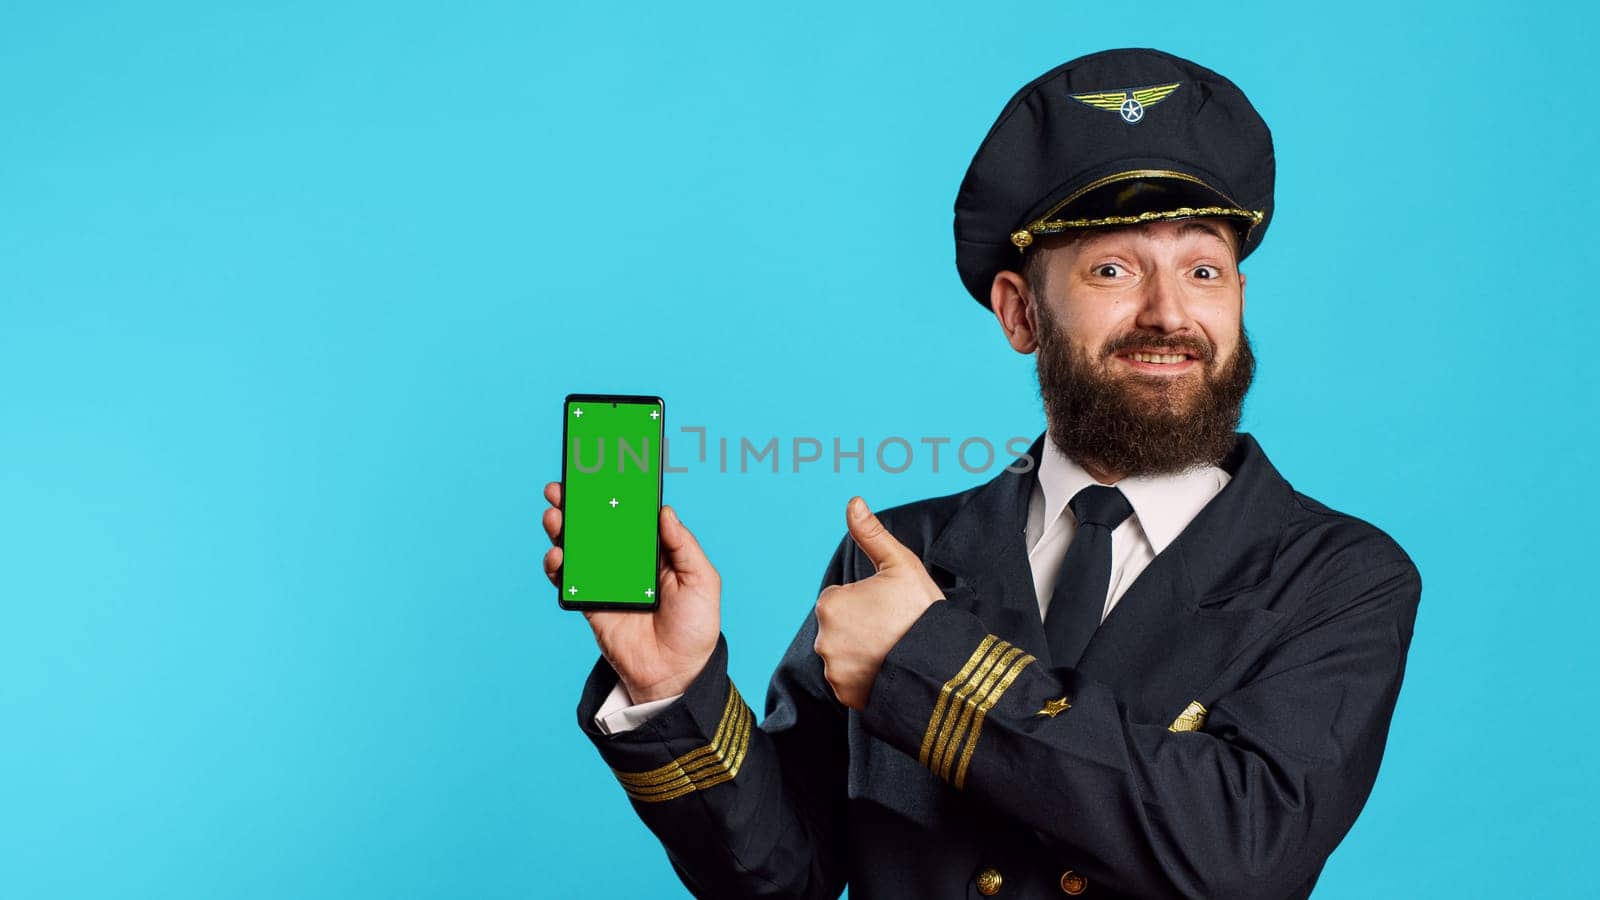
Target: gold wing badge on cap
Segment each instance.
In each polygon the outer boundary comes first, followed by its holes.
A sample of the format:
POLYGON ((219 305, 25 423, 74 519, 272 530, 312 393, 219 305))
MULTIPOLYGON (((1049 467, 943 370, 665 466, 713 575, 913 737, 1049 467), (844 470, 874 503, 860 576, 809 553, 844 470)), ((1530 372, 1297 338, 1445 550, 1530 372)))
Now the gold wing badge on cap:
POLYGON ((1119 113, 1125 122, 1131 125, 1141 121, 1147 108, 1155 105, 1165 99, 1179 87, 1181 83, 1168 84, 1121 90, 1084 93, 1069 95, 1074 99, 1096 108, 1119 113))

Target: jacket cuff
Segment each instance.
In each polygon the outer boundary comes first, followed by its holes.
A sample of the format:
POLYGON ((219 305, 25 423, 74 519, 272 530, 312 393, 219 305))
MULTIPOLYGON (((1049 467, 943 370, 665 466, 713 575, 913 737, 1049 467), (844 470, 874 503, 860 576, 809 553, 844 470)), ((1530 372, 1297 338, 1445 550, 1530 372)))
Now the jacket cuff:
POLYGON ((603 658, 597 661, 586 682, 577 710, 579 724, 631 798, 643 804, 671 800, 733 779, 743 761, 754 725, 753 714, 727 675, 727 645, 722 635, 708 662, 685 692, 636 728, 608 736, 598 727, 594 716, 618 680, 615 672, 603 658))
POLYGON ((965 784, 967 768, 981 736, 984 719, 1035 657, 990 633, 975 615, 949 600, 932 604, 886 656, 862 714, 865 729, 911 756, 942 779, 961 789, 965 784))

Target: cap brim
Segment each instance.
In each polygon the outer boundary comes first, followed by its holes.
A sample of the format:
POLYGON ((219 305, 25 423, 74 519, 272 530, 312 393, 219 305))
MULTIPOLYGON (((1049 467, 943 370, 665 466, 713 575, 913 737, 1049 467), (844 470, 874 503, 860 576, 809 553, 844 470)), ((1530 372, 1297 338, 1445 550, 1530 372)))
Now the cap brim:
POLYGON ((956 245, 958 271, 969 294, 987 309, 994 275, 1002 269, 1016 269, 1037 236, 1062 233, 1078 229, 1137 225, 1162 220, 1202 217, 1218 217, 1233 223, 1240 238, 1238 257, 1242 260, 1254 250, 1271 215, 1270 195, 1257 210, 1235 199, 1209 174, 1167 159, 1142 158, 1122 160, 1078 177, 1038 203, 1019 224, 1006 224, 1015 230, 994 235, 1000 240, 978 240, 960 230, 961 215, 958 207, 956 245))
POLYGON ((1210 216, 1234 219, 1239 226, 1242 239, 1263 219, 1263 212, 1249 210, 1199 177, 1174 170, 1133 169, 1102 177, 1079 189, 1013 234, 1011 242, 1020 248, 1028 246, 1035 236, 1086 228, 1134 225, 1152 221, 1210 216))

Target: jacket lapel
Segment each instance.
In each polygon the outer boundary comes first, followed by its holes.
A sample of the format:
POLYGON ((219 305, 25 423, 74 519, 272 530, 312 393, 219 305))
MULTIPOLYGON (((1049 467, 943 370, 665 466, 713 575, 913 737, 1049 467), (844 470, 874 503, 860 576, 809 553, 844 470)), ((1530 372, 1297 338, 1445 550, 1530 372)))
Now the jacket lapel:
POLYGON ((1042 660, 1048 660, 1048 648, 1028 558, 1025 533, 1029 503, 1045 438, 1041 433, 1025 456, 984 485, 953 515, 924 558, 932 576, 945 590, 946 598, 976 614, 997 635, 1042 660), (1024 472, 1013 471, 1023 458, 1032 460, 1024 472))
POLYGON ((1232 453, 1219 464, 1232 476, 1228 483, 1137 578, 1093 636, 1078 667, 1080 674, 1162 704, 1174 702, 1170 695, 1199 691, 1241 649, 1264 634, 1280 615, 1262 607, 1268 597, 1252 590, 1267 581, 1292 500, 1292 489, 1274 469, 1250 434, 1238 433, 1232 453))
MULTIPOLYGON (((1168 693, 1199 690, 1214 671, 1268 628, 1279 615, 1260 606, 1265 599, 1250 592, 1269 576, 1277 541, 1290 510, 1292 491, 1248 433, 1240 433, 1230 454, 1219 465, 1231 474, 1230 482, 1140 574, 1092 638, 1077 669, 1080 674, 1115 687, 1129 688, 1157 703, 1170 703, 1168 693)), ((1042 433, 1027 453, 1033 464, 1024 474, 1007 470, 978 489, 937 537, 924 559, 949 600, 970 609, 995 633, 1047 662, 1049 655, 1024 541, 1027 510, 1045 437, 1042 433)))

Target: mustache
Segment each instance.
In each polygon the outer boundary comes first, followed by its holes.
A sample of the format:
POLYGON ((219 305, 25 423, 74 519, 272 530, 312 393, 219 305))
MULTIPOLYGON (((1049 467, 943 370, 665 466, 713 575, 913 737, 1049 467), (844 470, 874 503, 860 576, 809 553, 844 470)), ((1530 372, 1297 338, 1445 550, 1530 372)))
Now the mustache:
POLYGON ((1126 350, 1143 349, 1189 353, 1206 363, 1212 362, 1215 356, 1215 348, 1211 343, 1197 337, 1175 336, 1135 332, 1107 342, 1103 348, 1103 355, 1110 356, 1126 350))

